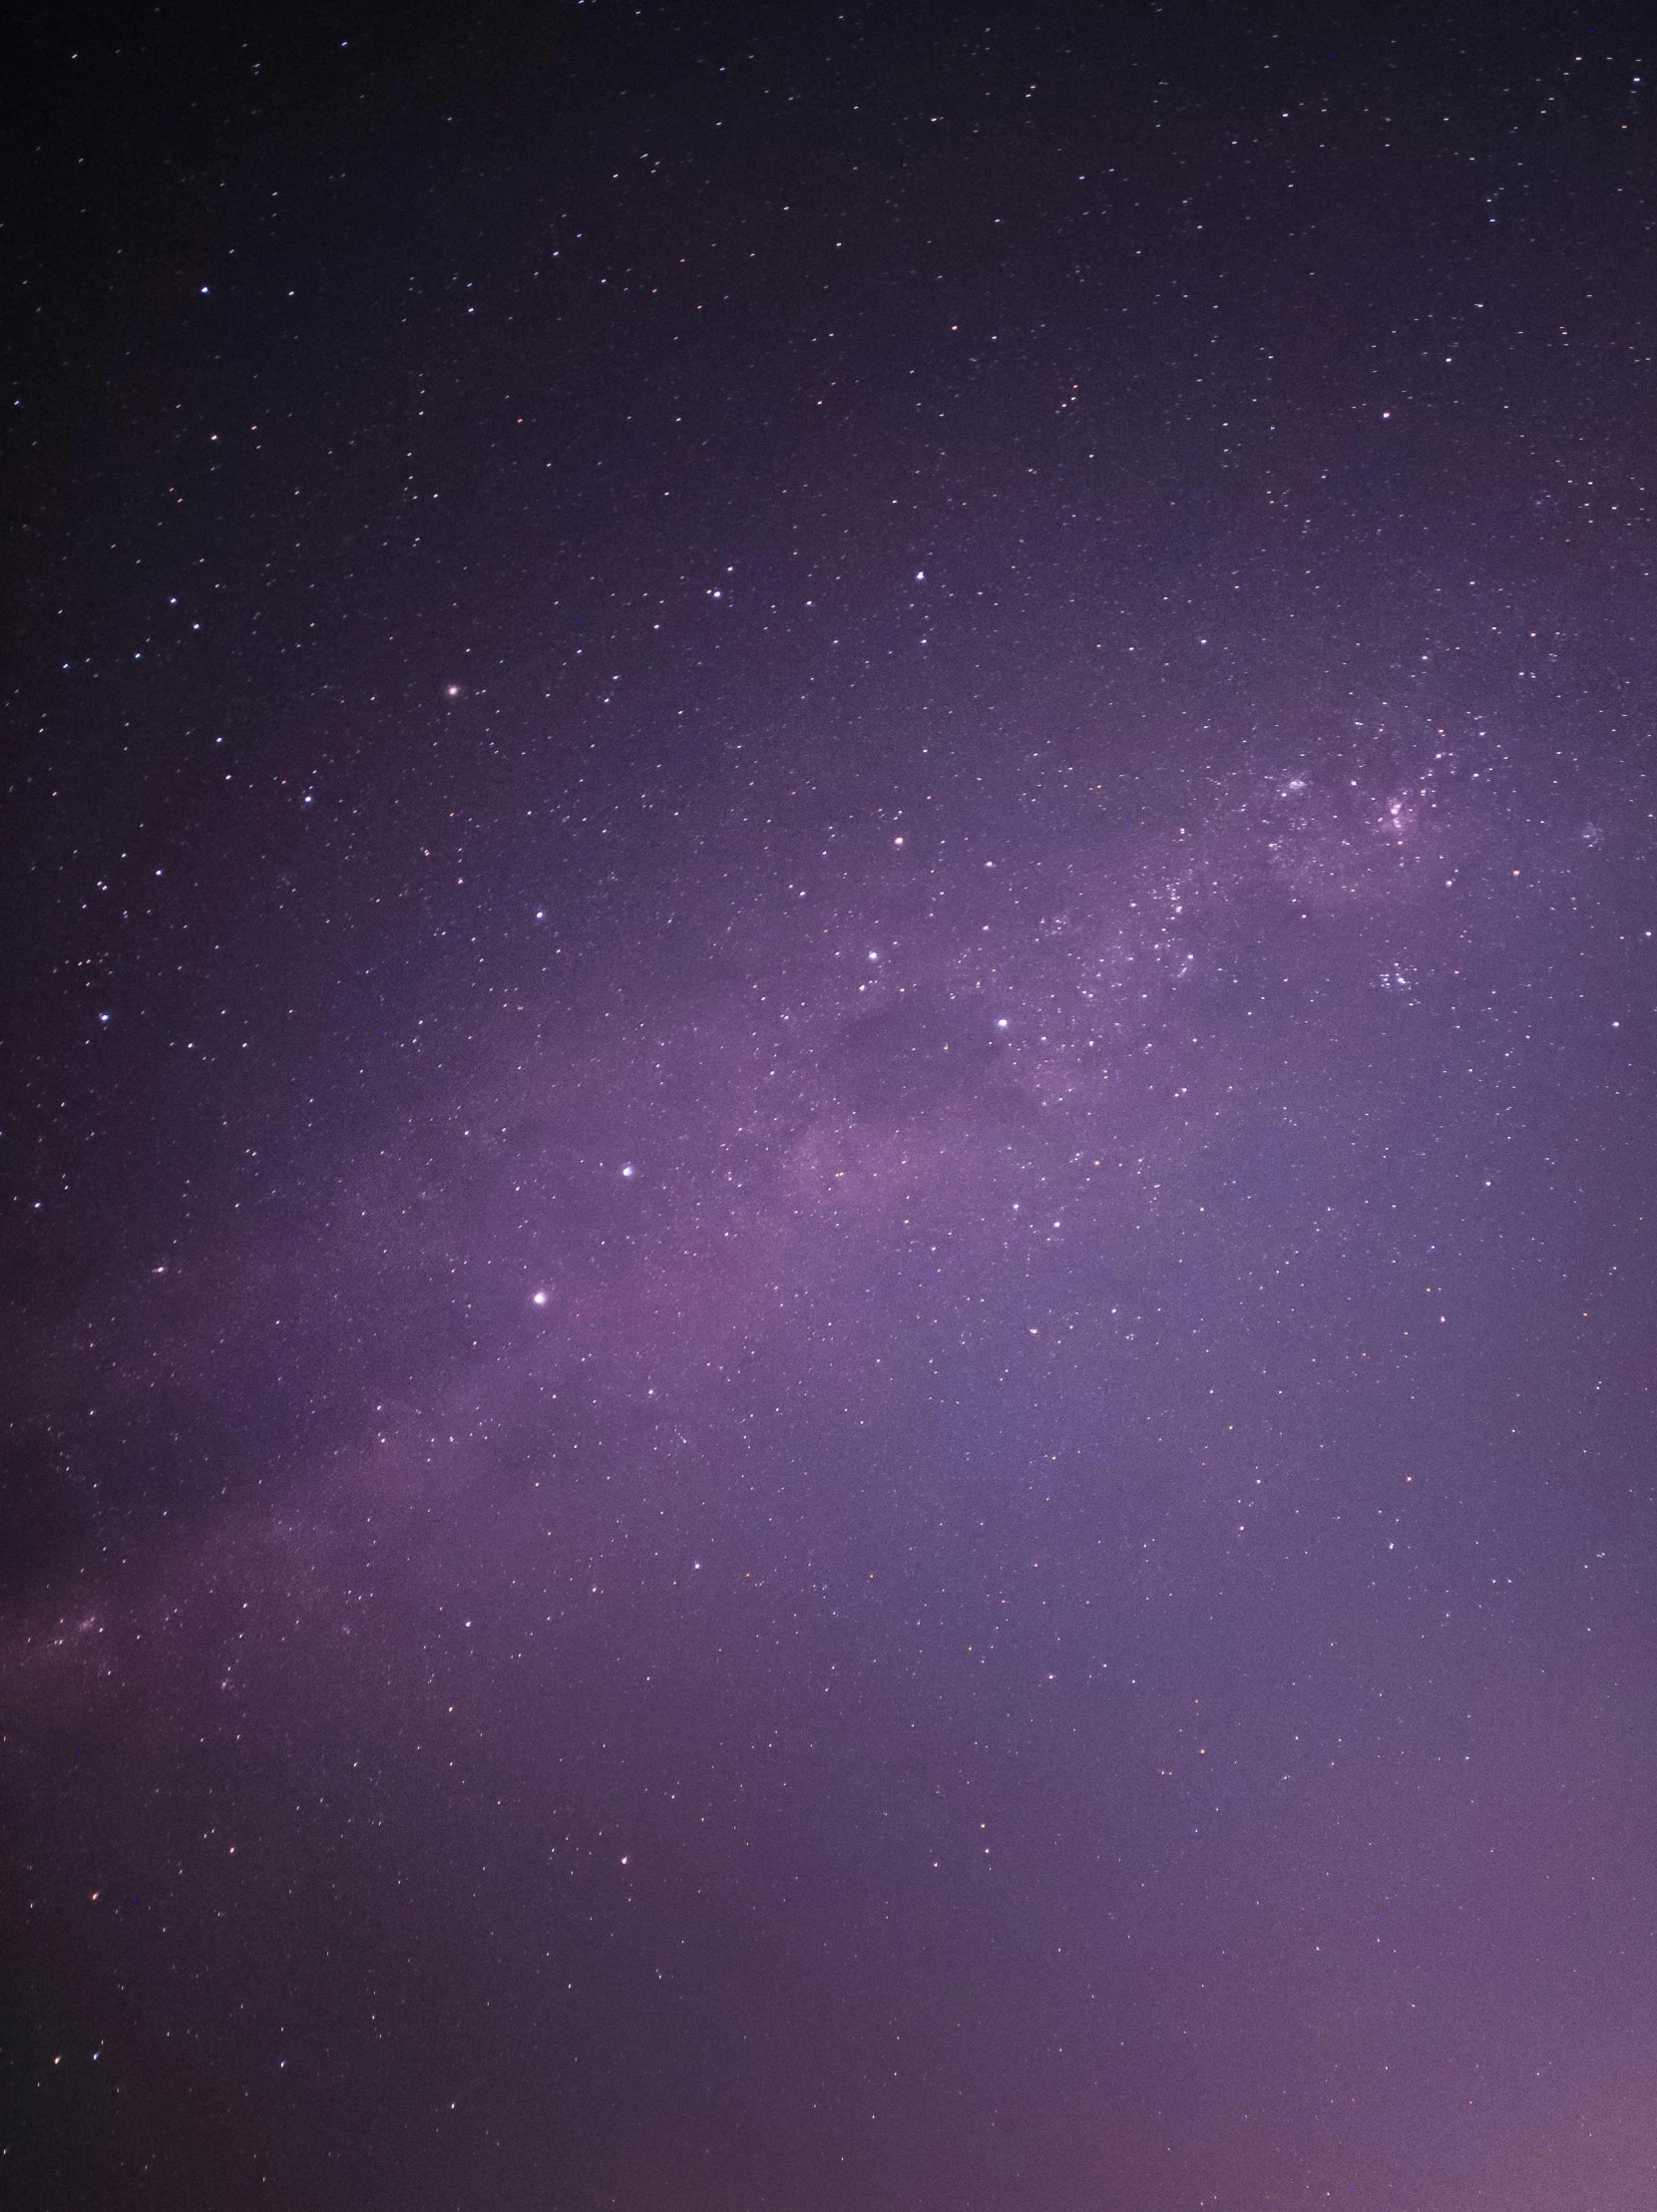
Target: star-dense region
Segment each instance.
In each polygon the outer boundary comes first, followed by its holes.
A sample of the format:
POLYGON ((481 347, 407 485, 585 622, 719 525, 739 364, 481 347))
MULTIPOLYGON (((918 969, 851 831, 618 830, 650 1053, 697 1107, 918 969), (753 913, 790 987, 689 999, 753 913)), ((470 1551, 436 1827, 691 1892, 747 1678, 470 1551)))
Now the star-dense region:
POLYGON ((10 100, 3 1106, 5 1527, 0 1543, 0 2194, 37 2211, 473 2212, 1646 2212, 1657 2199, 1657 1644, 1654 1525, 1657 140, 1639 9, 594 5, 31 15, 10 100))

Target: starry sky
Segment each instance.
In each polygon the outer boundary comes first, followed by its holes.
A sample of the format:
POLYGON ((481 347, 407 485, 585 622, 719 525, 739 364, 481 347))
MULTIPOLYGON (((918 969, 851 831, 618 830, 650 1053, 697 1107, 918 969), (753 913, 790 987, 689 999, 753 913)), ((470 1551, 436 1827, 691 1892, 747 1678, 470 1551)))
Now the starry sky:
POLYGON ((30 15, 9 105, 0 1393, 0 2171, 20 2208, 309 2212, 1647 2212, 1657 2197, 1656 1198, 1657 143, 1639 9, 644 4, 30 15))

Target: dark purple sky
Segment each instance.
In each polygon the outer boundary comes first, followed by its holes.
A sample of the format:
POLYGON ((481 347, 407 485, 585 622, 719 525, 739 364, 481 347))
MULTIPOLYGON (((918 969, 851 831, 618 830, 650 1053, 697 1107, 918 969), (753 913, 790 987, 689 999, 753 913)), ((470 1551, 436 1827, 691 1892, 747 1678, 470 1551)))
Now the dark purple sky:
POLYGON ((396 14, 36 16, 10 113, 3 1097, 5 1530, 0 1539, 0 2179, 29 2212, 1647 2212, 1657 2200, 1657 1257, 1654 1253, 1657 149, 1638 11, 596 5, 396 14))

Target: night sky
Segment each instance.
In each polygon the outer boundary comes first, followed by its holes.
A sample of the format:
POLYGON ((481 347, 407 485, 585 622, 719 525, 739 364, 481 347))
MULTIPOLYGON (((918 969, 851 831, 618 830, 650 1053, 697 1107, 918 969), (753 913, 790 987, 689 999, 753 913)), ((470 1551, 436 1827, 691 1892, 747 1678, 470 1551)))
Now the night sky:
POLYGON ((1643 10, 1211 6, 595 5, 31 15, 7 98, 0 1424, 0 2193, 21 2212, 1648 2212, 1657 2201, 1657 132, 1643 10))

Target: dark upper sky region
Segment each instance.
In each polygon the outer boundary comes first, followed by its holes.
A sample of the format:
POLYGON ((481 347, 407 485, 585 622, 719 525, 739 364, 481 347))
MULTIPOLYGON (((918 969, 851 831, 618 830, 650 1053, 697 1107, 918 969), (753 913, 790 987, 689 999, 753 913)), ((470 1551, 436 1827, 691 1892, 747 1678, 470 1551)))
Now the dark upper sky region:
POLYGON ((0 2177, 30 2212, 1646 2212, 1657 2199, 1657 1656, 1653 1481, 1657 154, 1640 10, 612 6, 34 16, 10 92, 3 1124, 5 1536, 0 1551, 0 2177))

